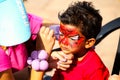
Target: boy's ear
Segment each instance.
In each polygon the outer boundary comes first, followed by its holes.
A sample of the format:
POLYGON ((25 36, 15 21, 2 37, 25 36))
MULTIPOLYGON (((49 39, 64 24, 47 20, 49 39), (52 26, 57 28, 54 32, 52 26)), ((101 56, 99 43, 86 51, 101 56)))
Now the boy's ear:
POLYGON ((96 39, 95 38, 91 38, 87 40, 85 44, 85 48, 87 49, 93 47, 96 41, 96 39))

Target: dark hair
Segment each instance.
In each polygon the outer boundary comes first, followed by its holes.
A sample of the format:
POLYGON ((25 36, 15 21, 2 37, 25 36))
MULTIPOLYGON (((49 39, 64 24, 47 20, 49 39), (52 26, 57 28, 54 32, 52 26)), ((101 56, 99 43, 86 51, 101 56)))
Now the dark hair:
POLYGON ((77 27, 80 28, 80 29, 82 33, 87 39, 92 38, 96 38, 96 37, 100 31, 101 29, 102 22, 102 18, 100 14, 99 15, 99 10, 94 9, 94 8, 91 2, 82 1, 84 2, 77 1, 79 2, 75 2, 68 7, 67 10, 62 13, 58 13, 58 17, 61 23, 62 22, 64 24, 69 24, 77 27))

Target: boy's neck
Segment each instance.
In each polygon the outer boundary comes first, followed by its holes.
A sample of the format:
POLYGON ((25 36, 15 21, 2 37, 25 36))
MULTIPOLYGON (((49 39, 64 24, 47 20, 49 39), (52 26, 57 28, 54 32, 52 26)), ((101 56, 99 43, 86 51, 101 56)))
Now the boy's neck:
POLYGON ((85 50, 78 52, 80 53, 75 54, 75 57, 77 61, 79 61, 84 60, 82 59, 86 56, 86 52, 87 53, 89 49, 85 49, 85 50))

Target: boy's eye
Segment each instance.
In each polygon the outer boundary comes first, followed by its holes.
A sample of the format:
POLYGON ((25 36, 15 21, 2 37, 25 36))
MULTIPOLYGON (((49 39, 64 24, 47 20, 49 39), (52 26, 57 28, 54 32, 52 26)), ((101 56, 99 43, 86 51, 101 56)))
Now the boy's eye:
POLYGON ((72 40, 79 40, 79 35, 74 36, 70 37, 72 40))
POLYGON ((62 36, 63 36, 63 33, 59 31, 59 35, 62 36))

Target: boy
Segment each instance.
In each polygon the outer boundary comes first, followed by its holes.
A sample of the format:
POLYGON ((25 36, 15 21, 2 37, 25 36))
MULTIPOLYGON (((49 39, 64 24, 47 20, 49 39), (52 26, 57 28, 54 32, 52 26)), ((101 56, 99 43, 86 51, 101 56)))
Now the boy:
POLYGON ((67 8, 63 13, 59 13, 58 16, 60 20, 60 27, 59 40, 59 44, 62 52, 63 52, 66 54, 70 54, 70 53, 74 54, 74 62, 69 69, 66 70, 68 71, 65 71, 57 69, 53 77, 52 76, 52 80, 108 80, 109 75, 109 71, 108 70, 101 60, 97 54, 94 50, 93 48, 95 43, 97 34, 99 33, 101 28, 102 18, 98 11, 99 10, 94 9, 94 8, 91 2, 82 1, 84 2, 77 1, 79 2, 76 2, 72 5, 67 8))

